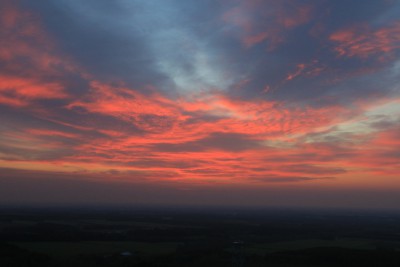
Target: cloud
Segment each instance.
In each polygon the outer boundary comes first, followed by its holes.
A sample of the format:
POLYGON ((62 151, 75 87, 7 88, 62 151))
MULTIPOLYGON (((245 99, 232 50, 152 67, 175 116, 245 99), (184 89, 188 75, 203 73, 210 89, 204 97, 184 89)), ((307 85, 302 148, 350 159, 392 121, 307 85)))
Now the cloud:
POLYGON ((316 174, 333 175, 342 174, 346 172, 346 170, 342 168, 338 167, 322 167, 313 165, 303 164, 296 164, 292 165, 284 166, 283 171, 288 172, 299 173, 312 174, 316 174))
POLYGON ((283 177, 267 177, 263 178, 257 177, 259 178, 253 178, 253 180, 261 182, 272 183, 293 183, 304 182, 322 179, 323 180, 327 179, 329 180, 334 178, 332 177, 320 177, 316 178, 308 177, 286 176, 281 176, 283 177))
POLYGON ((19 107, 29 105, 33 100, 42 99, 63 99, 68 97, 64 90, 63 86, 56 82, 50 83, 43 82, 35 80, 31 80, 28 78, 24 78, 8 76, 0 76, 0 103, 11 106, 19 107))
POLYGON ((338 45, 334 48, 338 56, 357 57, 365 59, 373 56, 379 60, 384 60, 393 58, 395 52, 400 49, 400 22, 395 22, 390 25, 376 29, 372 28, 368 25, 355 26, 348 29, 344 29, 333 33, 330 37, 331 41, 338 45))
POLYGON ((70 97, 65 87, 65 76, 75 71, 75 66, 65 57, 58 55, 54 40, 52 40, 44 30, 40 20, 34 13, 21 9, 11 1, 5 1, 2 5, 4 16, 1 16, 0 23, 1 27, 0 34, 1 43, 0 44, 0 104, 16 107, 22 107, 30 105, 42 99, 65 99, 70 97))
MULTIPOLYGON (((271 194, 278 188, 288 197, 307 187, 313 192, 355 188, 398 188, 399 113, 398 30, 398 5, 393 1, 320 1, 179 1, 175 0, 157 1, 74 1, 34 2, 22 0, 1 2, 0 23, 0 166, 9 179, 19 179, 19 186, 28 185, 36 192, 42 192, 33 182, 40 180, 58 190, 68 184, 71 191, 96 193, 89 188, 94 181, 103 193, 107 185, 118 184, 113 190, 127 193, 117 201, 133 201, 128 195, 141 189, 158 193, 167 190, 166 199, 178 192, 201 192, 217 188, 211 196, 217 201, 229 196, 229 189, 244 190, 243 196, 251 197, 255 189, 266 190, 271 194), (128 185, 138 186, 138 190, 124 191, 128 185), (79 189, 79 181, 83 181, 85 190, 79 189)), ((182 193, 178 199, 195 199, 195 193, 182 193)), ((155 196, 142 194, 140 199, 154 200, 155 196)))
MULTIPOLYGON (((261 42, 268 41, 269 49, 273 49, 282 42, 284 42, 286 33, 292 29, 300 26, 310 21, 312 16, 313 6, 299 3, 295 3, 288 1, 274 2, 276 1, 247 1, 245 2, 240 2, 229 9, 222 16, 223 21, 238 28, 239 32, 239 37, 244 46, 249 48, 261 42)), ((236 32, 233 28, 232 35, 236 32)))
POLYGON ((187 151, 198 151, 221 150, 231 152, 237 152, 246 150, 255 149, 262 147, 259 140, 255 140, 248 136, 242 134, 230 133, 210 133, 207 137, 197 140, 189 142, 176 144, 160 143, 154 146, 153 149, 156 151, 182 152, 187 151))

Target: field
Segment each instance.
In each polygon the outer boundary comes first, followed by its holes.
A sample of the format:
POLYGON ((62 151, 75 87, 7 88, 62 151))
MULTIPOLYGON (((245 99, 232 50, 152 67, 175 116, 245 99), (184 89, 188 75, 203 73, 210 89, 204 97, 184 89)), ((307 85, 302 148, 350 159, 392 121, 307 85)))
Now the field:
POLYGON ((230 212, 217 210, 204 211, 170 210, 84 211, 69 210, 65 211, 53 210, 6 210, 0 213, 0 266, 14 267, 33 266, 49 267, 54 266, 64 267, 69 266, 188 266, 234 266, 243 261, 249 266, 355 266, 362 262, 364 266, 400 266, 400 214, 350 214, 341 212, 335 213, 279 211, 230 212))

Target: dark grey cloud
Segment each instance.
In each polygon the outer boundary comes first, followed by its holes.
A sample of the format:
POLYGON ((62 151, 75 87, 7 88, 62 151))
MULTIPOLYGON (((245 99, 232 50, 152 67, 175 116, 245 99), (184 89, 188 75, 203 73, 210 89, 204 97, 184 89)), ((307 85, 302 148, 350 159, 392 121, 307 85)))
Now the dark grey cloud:
POLYGON ((159 160, 152 158, 139 158, 135 160, 127 162, 126 165, 128 166, 144 168, 153 167, 157 167, 162 168, 185 169, 192 168, 200 166, 206 162, 199 160, 183 161, 170 159, 172 160, 163 159, 165 160, 159 159, 159 160))
POLYGON ((318 174, 331 175, 342 174, 346 172, 346 170, 342 168, 338 167, 330 167, 332 168, 327 167, 323 167, 307 164, 296 164, 292 165, 284 166, 284 168, 282 168, 282 171, 289 172, 301 173, 310 174, 318 174))
POLYGON ((238 152, 247 150, 252 149, 260 149, 260 141, 252 139, 252 137, 248 135, 243 134, 231 133, 213 133, 208 136, 199 140, 176 144, 166 143, 159 143, 153 146, 154 151, 173 152, 183 152, 187 151, 194 152, 212 150, 221 150, 233 152, 238 152))
POLYGON ((217 81, 218 77, 206 79, 203 74, 207 71, 206 66, 201 66, 205 60, 215 60, 206 55, 206 51, 219 58, 219 53, 214 53, 209 50, 208 40, 213 38, 213 26, 209 23, 214 21, 219 5, 216 1, 186 2, 170 0, 166 1, 129 1, 119 0, 111 3, 107 1, 89 1, 84 3, 76 1, 65 1, 33 3, 29 1, 22 1, 23 5, 41 14, 45 23, 46 29, 57 39, 62 51, 77 62, 88 72, 95 75, 98 80, 122 82, 133 88, 146 91, 145 86, 150 84, 156 86, 160 89, 172 93, 180 86, 196 86, 191 83, 196 81, 203 86, 213 86, 217 81))
POLYGON ((125 20, 128 15, 118 3, 119 2, 110 3, 106 1, 91 1, 83 3, 75 1, 62 1, 52 2, 48 1, 37 3, 33 3, 29 1, 22 1, 23 4, 40 13, 44 21, 47 31, 56 39, 60 49, 67 55, 77 62, 88 72, 95 75, 100 80, 111 82, 122 80, 139 89, 144 85, 149 84, 151 80, 158 80, 163 79, 163 75, 156 71, 154 67, 154 60, 148 50, 147 44, 143 42, 141 37, 134 25, 134 20, 129 28, 127 24, 124 30, 112 19, 124 16, 125 20))
MULTIPOLYGON (((378 55, 367 59, 340 57, 334 51, 334 44, 329 41, 329 35, 338 30, 365 23, 372 23, 374 27, 385 27, 396 18, 389 14, 400 7, 398 1, 365 0, 361 1, 306 1, 286 3, 285 9, 295 9, 304 6, 310 6, 313 10, 308 21, 297 27, 271 29, 284 39, 274 50, 268 50, 268 38, 259 44, 246 49, 235 37, 237 28, 224 22, 224 14, 234 8, 241 7, 240 2, 218 1, 146 1, 142 0, 128 1, 123 0, 113 1, 64 1, 34 3, 23 0, 21 4, 41 14, 47 29, 56 39, 62 50, 100 80, 126 83, 137 90, 146 90, 145 86, 151 84, 173 96, 176 90, 186 93, 213 88, 229 90, 233 96, 248 98, 263 97, 274 100, 302 103, 324 105, 343 103, 348 104, 354 100, 386 95, 392 90, 394 81, 385 75, 389 66, 377 60, 378 55), (284 81, 288 75, 295 72, 298 64, 309 64, 305 71, 311 72, 318 68, 324 69, 317 75, 309 75, 303 73, 292 81, 284 81), (245 79, 249 81, 244 88, 237 90, 237 84, 245 79), (312 34, 318 26, 323 29, 322 33, 312 34), (272 89, 268 94, 262 93, 267 85, 272 89), (358 77, 369 70, 368 77, 358 77)), ((277 21, 282 20, 284 15, 274 15, 274 20, 270 21, 257 10, 279 9, 279 4, 266 1, 252 11, 262 17, 253 21, 251 27, 260 32, 277 26, 277 21)), ((79 86, 69 86, 76 91, 85 90, 79 86)))
POLYGON ((331 180, 336 178, 334 177, 314 177, 294 176, 276 176, 270 175, 272 176, 260 177, 252 177, 251 180, 259 182, 274 183, 294 183, 311 181, 318 180, 331 180))
POLYGON ((373 116, 373 121, 366 124, 370 127, 371 127, 376 130, 381 130, 379 131, 390 129, 398 126, 399 124, 400 126, 400 118, 392 118, 392 116, 386 115, 376 115, 378 116, 373 116))
MULTIPOLYGON (((266 42, 247 50, 234 51, 232 57, 240 58, 242 73, 246 73, 250 82, 241 90, 235 90, 231 92, 241 98, 257 98, 264 97, 268 99, 319 106, 327 106, 337 104, 351 105, 353 101, 362 100, 393 95, 399 76, 394 77, 389 74, 393 66, 393 61, 383 62, 379 59, 383 53, 377 54, 367 58, 349 57, 340 57, 334 50, 337 44, 329 40, 330 35, 339 30, 345 30, 358 25, 369 25, 373 29, 385 28, 390 26, 396 19, 385 16, 400 6, 399 1, 371 1, 322 1, 318 3, 310 2, 316 9, 310 22, 303 26, 287 30, 284 34, 285 40, 275 50, 266 51, 266 42), (306 64, 304 70, 291 81, 284 81, 287 76, 296 72, 298 64, 306 64), (313 34, 314 28, 321 27, 321 33, 313 34), (270 89, 268 93, 263 93, 267 85, 270 89), (321 69, 317 74, 312 72, 321 69)), ((399 57, 399 50, 393 52, 392 60, 399 57)))

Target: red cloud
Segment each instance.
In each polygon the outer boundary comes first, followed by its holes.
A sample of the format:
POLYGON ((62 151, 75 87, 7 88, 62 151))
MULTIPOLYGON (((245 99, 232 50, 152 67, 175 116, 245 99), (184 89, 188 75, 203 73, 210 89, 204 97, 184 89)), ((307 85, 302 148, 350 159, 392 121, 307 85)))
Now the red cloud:
POLYGON ((92 82, 91 92, 81 100, 73 101, 67 108, 74 109, 80 108, 92 113, 98 113, 114 117, 132 123, 144 131, 150 133, 141 141, 147 143, 168 141, 169 142, 178 142, 196 140, 218 132, 243 134, 248 135, 257 135, 257 138, 277 136, 283 133, 302 133, 311 128, 323 126, 332 122, 333 118, 332 114, 346 113, 345 109, 337 107, 322 108, 318 109, 285 107, 284 104, 262 100, 252 102, 228 98, 220 94, 206 96, 202 99, 190 101, 183 99, 173 101, 158 94, 145 95, 131 89, 114 87, 96 82, 92 82), (207 117, 214 118, 206 121, 207 117))
MULTIPOLYGON (((65 99, 69 102, 61 112, 70 112, 72 118, 67 120, 59 114, 45 114, 43 119, 53 127, 19 129, 0 135, 0 167, 11 165, 17 168, 57 169, 61 172, 73 171, 81 176, 106 177, 133 180, 142 178, 156 182, 173 181, 185 181, 189 183, 204 184, 220 183, 255 184, 282 181, 287 182, 333 183, 331 177, 348 175, 354 172, 365 174, 378 173, 398 174, 398 130, 384 131, 374 137, 367 134, 353 137, 360 143, 331 140, 317 141, 311 135, 330 128, 347 117, 352 111, 343 106, 312 107, 308 106, 291 106, 285 103, 269 100, 245 100, 229 97, 221 93, 212 93, 191 98, 182 98, 174 101, 159 93, 143 94, 131 88, 112 86, 93 79, 88 93, 77 99, 68 98, 60 75, 54 66, 61 66, 65 70, 75 70, 74 64, 57 56, 52 40, 41 30, 40 23, 30 14, 9 6, 5 16, 0 16, 0 57, 7 67, 0 75, 0 103, 16 107, 27 106, 40 99, 65 99), (104 116, 133 127, 137 131, 119 130, 103 122, 104 116), (74 124, 74 120, 82 120, 81 124, 74 124), (69 132, 61 130, 71 128, 75 131, 69 132), (43 73, 54 78, 47 80, 43 73), (21 57, 27 65, 20 64, 21 57)), ((312 8, 305 6, 283 9, 283 2, 269 1, 276 13, 269 22, 257 23, 268 15, 260 11, 256 18, 247 15, 256 12, 262 1, 245 1, 224 15, 224 20, 239 28, 241 41, 248 47, 267 40, 274 45, 284 40, 283 32, 304 24, 310 20, 312 8)), ((391 52, 398 48, 399 34, 399 25, 395 24, 390 27, 376 30, 364 27, 336 32, 329 38, 339 46, 335 50, 341 55, 363 58, 382 53, 391 52)), ((287 80, 292 80, 301 75, 316 75, 323 69, 315 62, 299 65, 287 76, 287 80)), ((245 80, 241 84, 244 88, 249 81, 245 80)))
POLYGON ((6 76, 0 75, 0 103, 12 106, 25 106, 29 104, 31 100, 40 99, 50 99, 65 98, 69 96, 64 92, 64 87, 57 82, 48 82, 48 83, 28 78, 15 77, 11 76, 6 76))
POLYGON ((61 67, 65 70, 70 70, 74 67, 65 59, 62 59, 55 55, 53 42, 42 29, 39 18, 28 12, 20 10, 10 2, 2 3, 3 6, 0 18, 0 60, 5 64, 0 73, 0 104, 20 107, 28 105, 32 100, 43 99, 66 98, 67 94, 59 81, 50 81, 46 77, 51 76, 59 78, 60 74, 55 67, 61 67))
MULTIPOLYGON (((192 125, 184 120, 175 123, 174 127, 155 132, 141 133, 130 135, 124 132, 104 131, 100 121, 97 128, 100 132, 105 132, 107 136, 93 138, 72 134, 57 130, 31 129, 26 131, 32 138, 25 135, 17 137, 24 142, 19 144, 22 148, 31 143, 41 151, 56 148, 61 151, 63 143, 55 141, 59 138, 70 138, 80 141, 72 148, 74 152, 68 156, 40 162, 36 165, 58 164, 60 171, 65 167, 87 171, 88 176, 109 177, 127 180, 135 180, 141 177, 153 182, 178 181, 193 184, 260 184, 281 182, 288 183, 300 183, 327 184, 336 183, 334 178, 362 173, 366 175, 372 175, 378 172, 395 175, 396 158, 395 153, 398 149, 398 130, 383 131, 373 138, 367 135, 358 137, 359 143, 347 143, 343 141, 312 141, 306 142, 301 133, 309 133, 322 126, 328 126, 334 122, 327 115, 336 115, 334 109, 326 110, 325 119, 318 121, 316 110, 311 110, 305 115, 282 110, 283 116, 265 119, 264 124, 259 123, 256 128, 249 127, 249 122, 244 119, 271 116, 277 116, 271 110, 281 108, 275 104, 260 104, 242 101, 236 101, 221 97, 215 102, 232 112, 231 116, 216 123, 210 123, 199 120, 192 125), (301 128, 291 130, 295 135, 288 141, 286 132, 281 132, 271 135, 268 120, 277 120, 284 124, 291 120, 300 120, 296 126, 301 128), (49 148, 46 141, 51 135, 53 143, 49 148), (222 133, 217 135, 209 135, 215 132, 222 133)), ((126 120, 112 109, 102 113, 126 120)), ((147 109, 148 113, 161 114, 153 105, 147 109)), ((170 109, 178 112, 186 112, 175 106, 170 109)), ((146 103, 150 103, 151 96, 147 96, 146 103)), ((146 96, 135 93, 139 99, 146 96)), ((127 102, 135 100, 126 97, 127 102)), ((173 115, 178 118, 183 115, 178 114, 173 115)), ((202 110, 213 110, 208 107, 202 110)), ((119 90, 112 90, 117 94, 119 90)), ((194 119, 192 114, 189 120, 194 119)))
POLYGON ((330 40, 337 44, 335 48, 336 53, 340 56, 366 58, 377 55, 382 59, 390 55, 391 52, 400 48, 400 23, 396 22, 389 26, 382 28, 374 29, 366 25, 352 27, 352 28, 340 30, 334 33, 330 36, 330 40))
POLYGON ((66 159, 71 162, 96 162, 114 168, 125 168, 144 171, 150 177, 152 173, 161 178, 152 178, 158 180, 190 181, 195 178, 198 182, 217 181, 223 183, 256 183, 269 181, 266 177, 293 177, 294 172, 300 177, 307 177, 306 181, 311 181, 315 178, 340 173, 333 168, 313 167, 312 164, 322 164, 326 157, 333 157, 336 151, 329 151, 330 148, 315 148, 311 146, 297 147, 295 141, 288 139, 288 135, 301 135, 332 124, 340 118, 339 114, 345 115, 347 111, 343 107, 307 108, 288 107, 281 103, 262 100, 247 101, 229 98, 221 94, 203 96, 191 101, 183 98, 177 101, 173 101, 159 94, 143 94, 128 88, 115 87, 97 82, 92 82, 90 92, 80 100, 73 101, 67 108, 73 110, 106 115, 136 125, 142 132, 131 134, 103 129, 101 123, 94 129, 105 135, 104 137, 87 140, 74 148, 77 153, 66 159), (307 164, 308 168, 284 169, 290 164, 307 164), (270 148, 270 142, 285 144, 286 148, 270 148), (301 156, 308 151, 315 156, 301 156))

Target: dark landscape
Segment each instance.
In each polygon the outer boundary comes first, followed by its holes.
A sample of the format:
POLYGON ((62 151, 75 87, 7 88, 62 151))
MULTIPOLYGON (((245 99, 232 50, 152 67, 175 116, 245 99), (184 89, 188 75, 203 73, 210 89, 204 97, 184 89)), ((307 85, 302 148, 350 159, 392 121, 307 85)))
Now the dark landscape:
POLYGON ((159 266, 400 266, 400 213, 381 211, 287 209, 239 209, 229 208, 149 207, 123 208, 119 207, 99 208, 29 208, 1 208, 0 223, 0 266, 159 266))

